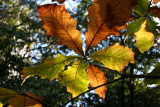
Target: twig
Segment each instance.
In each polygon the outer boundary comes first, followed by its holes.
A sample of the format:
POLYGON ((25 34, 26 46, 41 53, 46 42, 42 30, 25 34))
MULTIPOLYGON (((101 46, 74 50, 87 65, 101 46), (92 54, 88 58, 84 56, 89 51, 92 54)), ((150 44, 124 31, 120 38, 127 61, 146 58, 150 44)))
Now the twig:
POLYGON ((96 87, 94 87, 86 91, 75 97, 68 101, 64 104, 62 105, 64 106, 68 104, 68 103, 73 101, 80 96, 88 92, 90 92, 90 91, 103 86, 116 82, 124 78, 122 77, 119 78, 114 80, 113 80, 104 84, 100 85, 96 87))

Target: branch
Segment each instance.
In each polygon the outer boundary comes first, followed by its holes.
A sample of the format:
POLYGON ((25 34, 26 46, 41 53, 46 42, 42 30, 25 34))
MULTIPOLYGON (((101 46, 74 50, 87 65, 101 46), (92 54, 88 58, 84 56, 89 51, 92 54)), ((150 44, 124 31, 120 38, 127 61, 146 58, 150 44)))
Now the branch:
POLYGON ((160 76, 154 75, 130 75, 124 74, 126 75, 121 75, 125 77, 123 78, 145 78, 156 79, 160 79, 160 76))
POLYGON ((90 91, 103 86, 116 82, 122 79, 123 79, 125 78, 121 77, 117 79, 116 79, 104 84, 100 85, 96 87, 92 87, 92 88, 86 91, 75 97, 68 101, 64 104, 62 105, 65 106, 68 104, 68 103, 73 101, 80 96, 88 92, 90 92, 90 91))

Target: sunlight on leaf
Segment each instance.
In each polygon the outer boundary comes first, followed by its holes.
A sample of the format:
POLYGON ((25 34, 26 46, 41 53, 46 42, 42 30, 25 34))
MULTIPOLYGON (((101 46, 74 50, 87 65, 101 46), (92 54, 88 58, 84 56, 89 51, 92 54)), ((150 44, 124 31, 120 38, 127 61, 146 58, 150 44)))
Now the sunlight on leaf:
POLYGON ((105 66, 105 67, 109 68, 113 70, 121 71, 128 63, 132 63, 136 62, 134 60, 134 53, 131 51, 133 50, 125 46, 120 46, 119 43, 114 44, 116 45, 111 46, 104 50, 100 50, 90 55, 89 54, 89 58, 94 59, 92 60, 96 60, 103 63, 105 66))
POLYGON ((25 78, 30 75, 39 75, 43 78, 48 78, 50 80, 54 80, 52 79, 58 78, 60 72, 64 70, 65 66, 66 65, 67 65, 71 62, 75 60, 78 57, 76 56, 66 56, 59 54, 58 53, 58 57, 54 58, 48 58, 44 61, 45 62, 37 66, 33 67, 28 67, 24 68, 22 72, 20 73, 23 73, 23 78, 25 78))
POLYGON ((142 53, 150 49, 154 44, 154 35, 150 32, 146 31, 147 20, 145 20, 141 27, 139 31, 134 33, 136 36, 136 44, 141 53, 142 53))
MULTIPOLYGON (((105 73, 101 71, 98 67, 94 67, 93 65, 89 64, 87 68, 88 79, 90 82, 90 86, 92 87, 96 87, 105 83, 107 83, 107 80, 105 76, 105 73)), ((107 90, 106 86, 102 86, 102 87, 95 89, 96 94, 98 94, 101 98, 105 99, 105 93, 107 90)))
POLYGON ((47 35, 59 38, 58 39, 58 44, 63 45, 67 45, 68 47, 68 48, 72 49, 77 53, 82 56, 84 55, 83 52, 82 48, 81 31, 76 30, 76 27, 77 21, 73 19, 67 11, 65 7, 65 5, 60 6, 56 4, 49 4, 42 6, 38 7, 39 16, 42 20, 42 24, 43 23, 42 29, 45 29, 47 31, 46 35, 47 35))
POLYGON ((71 93, 72 93, 73 97, 75 97, 84 92, 87 90, 88 90, 89 81, 87 79, 87 75, 85 69, 86 68, 84 64, 83 60, 79 60, 75 62, 74 62, 72 66, 69 66, 67 70, 63 72, 65 73, 62 74, 62 84, 67 87, 67 91, 71 93))
POLYGON ((118 36, 120 35, 119 31, 127 28, 126 22, 130 21, 132 18, 132 14, 131 16, 132 10, 132 8, 136 5, 137 1, 138 0, 94 0, 93 5, 88 7, 89 17, 89 21, 87 24, 88 31, 84 34, 86 34, 86 52, 90 49, 96 45, 101 41, 106 39, 108 36, 113 35, 118 36))

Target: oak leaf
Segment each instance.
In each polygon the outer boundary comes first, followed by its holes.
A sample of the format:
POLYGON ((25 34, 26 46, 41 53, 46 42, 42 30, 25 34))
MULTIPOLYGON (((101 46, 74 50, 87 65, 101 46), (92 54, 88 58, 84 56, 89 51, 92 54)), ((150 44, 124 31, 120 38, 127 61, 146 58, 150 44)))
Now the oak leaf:
POLYGON ((85 66, 83 60, 79 60, 75 62, 74 62, 72 66, 69 66, 67 70, 63 72, 62 77, 62 84, 67 87, 67 91, 71 93, 72 93, 73 97, 75 97, 84 92, 87 90, 88 90, 88 86, 89 82, 87 79, 87 75, 85 71, 85 66))
POLYGON ((136 62, 134 60, 134 54, 131 49, 125 46, 119 46, 119 43, 114 44, 116 45, 111 46, 104 50, 100 50, 90 55, 89 54, 89 58, 94 59, 92 60, 96 60, 103 63, 105 66, 105 67, 109 68, 113 70, 121 71, 128 63, 132 63, 136 62))
POLYGON ((65 8, 65 5, 60 6, 56 4, 49 4, 42 6, 38 7, 39 16, 42 20, 42 24, 43 23, 42 29, 44 29, 48 32, 45 34, 53 37, 57 37, 58 39, 58 44, 63 45, 67 45, 68 47, 68 48, 72 49, 77 53, 82 56, 84 55, 83 52, 82 48, 81 31, 76 30, 76 27, 77 21, 72 18, 65 8))
MULTIPOLYGON (((105 73, 101 71, 98 67, 94 67, 93 65, 89 64, 87 68, 88 79, 90 82, 90 86, 92 87, 96 87, 105 83, 107 83, 106 76, 105 78, 105 73)), ((98 94, 101 98, 105 99, 105 93, 107 90, 106 86, 102 86, 96 89, 95 90, 96 94, 98 94)))
POLYGON ((98 44, 101 40, 105 40, 108 36, 113 35, 118 36, 120 35, 119 31, 127 28, 126 22, 130 21, 132 18, 131 14, 132 12, 132 8, 137 4, 137 0, 94 0, 93 5, 88 7, 89 17, 89 21, 87 24, 88 30, 86 33, 86 52, 93 47, 98 44))
POLYGON ((58 78, 60 72, 64 70, 65 66, 66 65, 70 63, 70 62, 75 60, 78 57, 76 56, 66 56, 59 54, 58 53, 58 57, 54 58, 48 58, 44 61, 45 62, 37 66, 32 67, 28 67, 24 68, 22 72, 20 73, 23 73, 23 78, 26 78, 27 76, 34 75, 39 75, 43 78, 48 78, 50 80, 54 80, 52 79, 58 78))
POLYGON ((28 92, 25 93, 26 95, 20 94, 14 91, 9 89, 6 89, 6 88, 0 88, 0 103, 2 103, 3 106, 4 104, 8 103, 9 105, 8 107, 42 107, 42 105, 40 104, 40 102, 36 101, 35 99, 40 100, 40 101, 44 99, 42 97, 38 97, 35 94, 28 92), (31 96, 32 98, 29 97, 28 96, 31 96), (28 95, 27 97, 26 95, 28 95), (34 98, 34 99, 31 99, 34 98))
POLYGON ((154 44, 154 35, 150 32, 146 30, 147 20, 145 20, 141 27, 139 31, 134 33, 136 35, 136 39, 134 40, 136 40, 136 44, 141 53, 145 52, 146 51, 150 49, 148 48, 151 48, 154 44))

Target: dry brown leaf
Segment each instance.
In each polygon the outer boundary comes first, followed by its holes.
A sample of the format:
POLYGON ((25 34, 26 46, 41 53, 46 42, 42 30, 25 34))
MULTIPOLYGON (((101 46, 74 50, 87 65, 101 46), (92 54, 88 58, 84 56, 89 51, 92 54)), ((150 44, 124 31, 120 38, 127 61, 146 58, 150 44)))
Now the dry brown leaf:
POLYGON ((153 3, 156 4, 156 3, 160 2, 160 0, 153 0, 153 3))
POLYGON ((151 7, 149 10, 150 12, 155 14, 159 17, 157 18, 160 18, 160 8, 156 7, 151 7))
POLYGON ((130 21, 132 18, 131 14, 132 12, 132 8, 137 4, 137 0, 94 0, 94 2, 91 7, 90 5, 88 8, 89 14, 89 21, 87 24, 88 30, 86 33, 86 51, 87 51, 92 47, 98 44, 101 40, 105 40, 108 36, 113 35, 118 36, 120 35, 119 31, 127 28, 126 22, 130 21))
POLYGON ((52 0, 52 2, 57 1, 61 4, 65 2, 65 0, 52 0))
POLYGON ((81 31, 76 30, 76 27, 77 21, 72 18, 65 8, 65 5, 59 6, 56 4, 49 4, 42 6, 38 7, 39 16, 42 20, 43 26, 41 27, 47 31, 46 35, 53 36, 53 37, 57 37, 59 39, 58 44, 65 45, 69 46, 67 47, 71 49, 72 49, 77 53, 82 56, 84 55, 83 52, 82 48, 81 31))
MULTIPOLYGON (((106 76, 105 78, 105 73, 101 71, 98 67, 94 67, 93 65, 89 64, 87 68, 88 79, 90 82, 90 86, 92 87, 96 87, 105 83, 107 83, 106 76)), ((105 93, 107 89, 106 86, 101 86, 103 87, 100 87, 96 89, 95 90, 96 94, 98 94, 101 98, 105 99, 105 93)))

